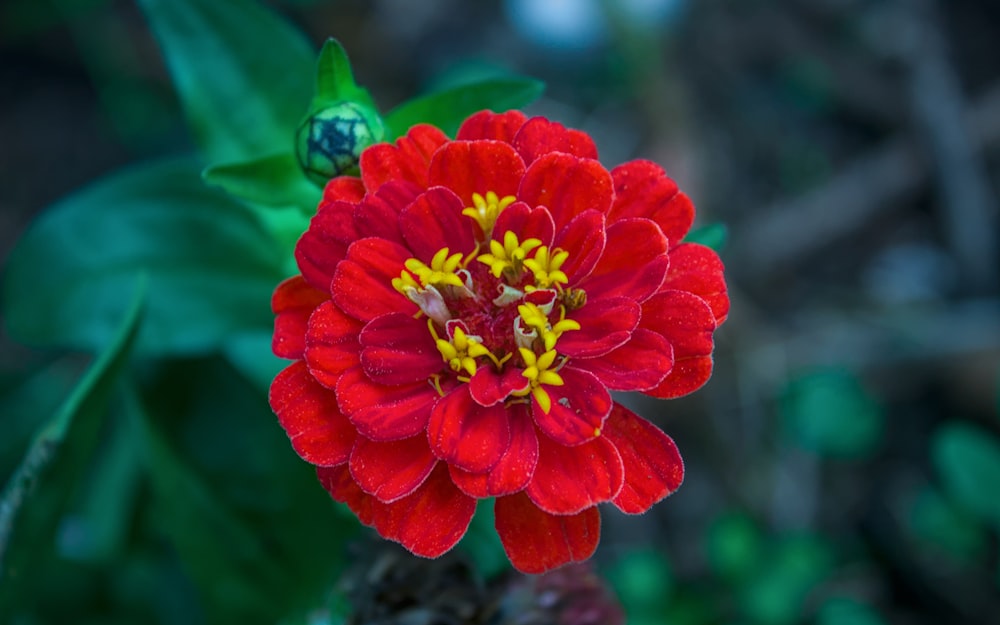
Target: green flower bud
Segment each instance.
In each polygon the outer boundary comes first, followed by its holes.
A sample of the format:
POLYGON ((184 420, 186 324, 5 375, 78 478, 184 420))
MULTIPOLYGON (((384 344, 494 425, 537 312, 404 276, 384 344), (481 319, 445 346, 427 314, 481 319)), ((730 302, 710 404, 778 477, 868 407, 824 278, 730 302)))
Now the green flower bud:
POLYGON ((331 178, 356 171, 360 156, 364 149, 382 140, 385 134, 385 129, 380 118, 376 112, 353 102, 343 101, 316 111, 308 116, 299 127, 296 134, 296 152, 299 163, 308 177, 318 184, 323 185, 331 178))

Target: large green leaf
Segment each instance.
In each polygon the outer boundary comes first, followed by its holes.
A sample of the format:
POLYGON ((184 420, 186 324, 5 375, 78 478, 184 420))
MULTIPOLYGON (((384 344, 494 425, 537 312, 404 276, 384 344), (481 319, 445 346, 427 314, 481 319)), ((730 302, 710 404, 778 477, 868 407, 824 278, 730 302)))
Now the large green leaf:
POLYGON ((282 359, 274 355, 272 348, 272 333, 268 331, 241 334, 233 337, 226 343, 223 349, 224 354, 234 368, 263 393, 266 393, 276 375, 284 368, 289 365, 290 361, 282 359))
POLYGON ((135 513, 142 479, 140 452, 121 410, 114 410, 110 416, 100 446, 95 453, 95 457, 62 522, 57 536, 58 552, 63 560, 73 560, 98 565, 111 566, 124 555, 131 535, 129 530, 135 513))
POLYGON ((147 416, 138 399, 133 396, 129 403, 137 434, 152 482, 156 515, 160 530, 167 534, 196 584, 202 590, 206 611, 213 621, 224 622, 223 615, 241 619, 256 617, 251 622, 274 620, 281 615, 267 590, 276 590, 286 585, 282 573, 269 556, 260 538, 246 522, 233 512, 189 465, 147 416))
POLYGON ((12 336, 27 343, 92 349, 106 344, 116 332, 117 321, 127 305, 135 272, 144 268, 150 279, 146 316, 136 349, 146 353, 191 352, 215 347, 236 331, 271 327, 269 300, 273 288, 284 276, 291 253, 290 244, 279 244, 253 213, 220 192, 206 187, 199 177, 199 166, 192 160, 170 160, 123 172, 72 196, 51 208, 27 231, 9 258, 3 292, 6 318, 12 336))
POLYGON ((202 175, 207 184, 220 187, 233 196, 266 206, 297 206, 309 212, 314 210, 322 195, 321 189, 307 179, 294 153, 282 152, 243 162, 218 164, 206 168, 202 175))
POLYGON ((484 108, 500 112, 525 106, 536 100, 544 90, 544 84, 538 80, 520 77, 487 80, 455 87, 412 100, 393 109, 384 119, 389 131, 388 139, 393 139, 406 133, 411 126, 420 123, 428 123, 438 127, 453 137, 464 118, 484 108))
POLYGON ((69 395, 85 369, 85 364, 72 355, 24 371, 4 372, 0 377, 0 411, 3 434, 0 438, 0 476, 11 476, 19 463, 34 434, 45 421, 59 409, 62 399, 69 395))
POLYGON ((253 0, 139 0, 160 45, 192 128, 209 162, 238 162, 292 149, 295 127, 305 112, 312 96, 316 53, 305 37, 288 23, 253 0))
POLYGON ((294 454, 288 439, 268 407, 265 393, 249 384, 218 356, 162 362, 155 369, 155 375, 144 377, 141 399, 132 403, 142 434, 136 438, 142 442, 146 467, 152 480, 154 514, 149 517, 155 533, 167 538, 197 589, 212 623, 275 623, 280 618, 322 603, 322 596, 332 589, 343 563, 345 543, 361 528, 357 520, 329 497, 316 478, 314 468, 294 454))
POLYGON ((1000 498, 997 493, 1000 482, 1000 441, 987 430, 971 424, 959 422, 949 422, 935 432, 932 441, 932 457, 947 493, 959 504, 982 519, 1000 528, 1000 498))
POLYGON ((107 347, 95 361, 54 417, 38 431, 21 464, 7 483, 0 501, 0 617, 8 611, 18 597, 18 588, 26 580, 37 557, 51 548, 53 533, 73 491, 98 442, 100 430, 114 384, 128 357, 139 326, 145 290, 145 280, 138 281, 134 272, 131 287, 128 291, 131 302, 124 320, 120 320, 114 336, 107 347))

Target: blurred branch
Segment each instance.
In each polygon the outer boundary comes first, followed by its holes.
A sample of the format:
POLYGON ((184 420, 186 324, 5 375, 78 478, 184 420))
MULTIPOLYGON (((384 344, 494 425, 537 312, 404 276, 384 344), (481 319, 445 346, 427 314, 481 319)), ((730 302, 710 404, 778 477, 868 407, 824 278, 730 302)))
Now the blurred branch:
MULTIPOLYGON (((740 259, 739 272, 745 275, 767 276, 792 266, 804 257, 855 232, 872 219, 896 206, 919 191, 928 179, 931 167, 929 159, 912 137, 902 136, 891 140, 851 163, 824 185, 799 198, 779 203, 754 215, 750 221, 735 225, 731 257, 740 259)), ((962 113, 963 123, 973 153, 1000 143, 1000 83, 993 86, 962 113)), ((986 229, 986 222, 974 221, 966 227, 986 229)), ((979 263, 988 262, 986 257, 979 257, 979 263)))
POLYGON ((909 4, 914 22, 913 35, 907 38, 901 57, 908 71, 909 88, 915 120, 934 165, 933 172, 944 209, 942 219, 948 243, 961 268, 968 285, 978 292, 984 292, 993 285, 997 277, 996 262, 997 236, 991 208, 995 205, 996 199, 990 187, 985 168, 970 137, 978 135, 979 128, 968 128, 963 121, 963 112, 966 106, 957 75, 949 60, 947 47, 939 27, 940 19, 926 1, 909 4))

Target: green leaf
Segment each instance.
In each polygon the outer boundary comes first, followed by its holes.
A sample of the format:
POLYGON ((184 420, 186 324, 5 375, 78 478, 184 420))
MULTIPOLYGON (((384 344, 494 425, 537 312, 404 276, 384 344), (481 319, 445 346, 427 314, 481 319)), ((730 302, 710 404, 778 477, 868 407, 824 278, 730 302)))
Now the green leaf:
POLYGON ((427 123, 437 126, 450 136, 454 136, 463 120, 470 115, 482 109, 489 109, 500 112, 525 106, 536 100, 544 90, 544 84, 538 80, 520 77, 493 79, 459 86, 415 99, 401 105, 391 111, 385 118, 390 140, 405 134, 410 127, 419 123, 427 123))
POLYGON ((1000 528, 1000 499, 997 495, 997 487, 1000 482, 1000 443, 995 436, 983 428, 967 423, 953 421, 942 426, 933 434, 931 455, 946 492, 958 503, 996 528, 1000 528))
POLYGON ((269 299, 274 287, 286 274, 292 244, 280 245, 254 215, 243 206, 203 184, 193 160, 171 160, 132 169, 105 180, 62 201, 43 214, 26 232, 9 258, 3 292, 8 329, 13 337, 30 344, 93 349, 107 343, 116 331, 116 322, 127 305, 135 272, 145 269, 149 276, 147 311, 136 349, 147 354, 186 353, 215 348, 235 332, 272 326, 269 299))
POLYGON ((219 187, 231 195, 246 201, 267 206, 297 206, 311 212, 315 209, 322 195, 321 190, 307 179, 293 152, 283 152, 244 162, 219 164, 207 167, 201 174, 206 184, 219 187))
POLYGON ((858 379, 848 371, 837 368, 816 370, 793 379, 783 393, 780 404, 784 425, 793 440, 806 449, 832 457, 849 458, 865 457, 873 452, 881 439, 884 417, 881 408, 863 387, 858 379))
POLYGON ((704 245, 719 253, 724 247, 728 239, 728 230, 726 225, 722 223, 712 223, 690 231, 684 239, 685 242, 692 242, 704 245))
POLYGON ((57 537, 60 555, 64 558, 92 563, 109 564, 124 553, 141 481, 140 456, 131 432, 120 411, 116 411, 109 421, 110 431, 95 455, 96 459, 86 476, 86 481, 63 520, 57 537))
POLYGON ((307 39, 287 22, 253 0, 138 0, 159 43, 197 141, 209 162, 238 162, 292 149, 295 128, 307 107, 312 94, 315 53, 307 39))
POLYGON ((257 332, 243 334, 233 337, 224 345, 223 352, 233 367, 262 392, 266 393, 275 377, 281 370, 289 365, 289 361, 278 358, 272 351, 272 332, 257 332))
POLYGON ((143 455, 153 483, 153 534, 167 537, 215 623, 269 623, 320 604, 333 586, 344 563, 344 546, 362 527, 348 510, 333 501, 316 479, 315 468, 299 458, 267 405, 266 394, 250 385, 219 356, 161 362, 143 382, 141 404, 135 401, 138 421, 145 431, 139 440, 150 442, 143 455))
POLYGON ((133 392, 129 401, 129 407, 154 491, 154 509, 159 529, 169 537, 192 578, 203 594, 205 608, 214 621, 221 622, 248 619, 252 622, 274 621, 280 616, 280 610, 269 593, 285 586, 287 582, 252 528, 228 508, 203 480, 190 468, 182 457, 151 422, 133 392))
POLYGON ((0 380, 0 411, 3 433, 0 437, 0 476, 11 476, 20 461, 34 434, 48 418, 58 410, 62 400, 72 391, 85 369, 74 356, 59 359, 33 370, 5 373, 0 380))
POLYGON ((47 550, 58 522, 81 473, 92 456, 113 387, 128 358, 138 329, 146 290, 144 279, 137 280, 134 272, 130 291, 131 303, 113 338, 83 377, 52 420, 39 430, 20 465, 5 487, 0 502, 0 615, 5 614, 17 596, 17 589, 29 574, 36 555, 47 550))
POLYGON ((482 578, 487 580, 497 578, 500 574, 511 570, 511 566, 495 529, 494 503, 493 499, 483 499, 478 501, 476 510, 468 531, 459 544, 459 548, 470 554, 476 570, 482 578))
POLYGON ((375 104, 369 92, 355 83, 351 66, 345 50, 335 38, 328 38, 321 50, 317 64, 315 94, 311 110, 319 109, 344 100, 351 101, 375 109, 375 104))

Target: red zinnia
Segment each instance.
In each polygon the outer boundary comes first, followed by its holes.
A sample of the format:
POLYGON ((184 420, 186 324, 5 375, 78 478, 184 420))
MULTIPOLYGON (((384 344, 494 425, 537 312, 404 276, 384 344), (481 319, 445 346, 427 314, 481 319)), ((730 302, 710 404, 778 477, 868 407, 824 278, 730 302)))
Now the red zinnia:
POLYGON ((636 160, 606 171, 589 136, 539 117, 483 111, 466 120, 453 141, 433 126, 417 125, 395 143, 370 146, 360 158, 361 177, 338 177, 328 183, 319 209, 295 250, 301 274, 280 284, 273 297, 275 354, 297 360, 274 379, 269 399, 296 452, 318 468, 319 479, 335 500, 346 503, 362 521, 419 556, 436 557, 450 549, 465 533, 479 498, 495 497, 496 530, 514 567, 531 574, 590 557, 599 539, 598 504, 609 501, 628 514, 643 512, 680 486, 684 467, 673 441, 659 429, 612 400, 609 390, 642 392, 661 399, 679 396, 701 387, 711 375, 714 330, 725 319, 729 305, 720 259, 707 247, 682 241, 695 216, 691 202, 654 162, 636 160))

